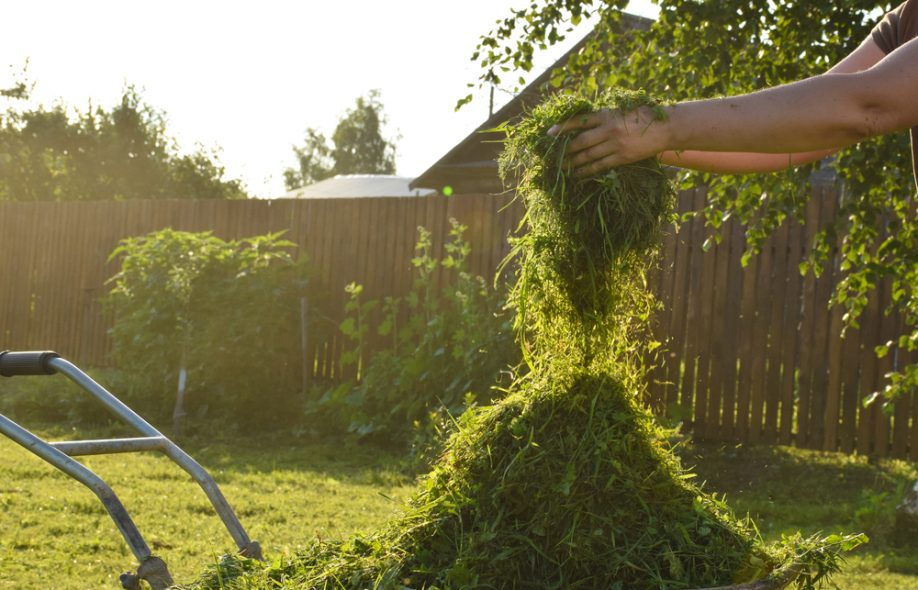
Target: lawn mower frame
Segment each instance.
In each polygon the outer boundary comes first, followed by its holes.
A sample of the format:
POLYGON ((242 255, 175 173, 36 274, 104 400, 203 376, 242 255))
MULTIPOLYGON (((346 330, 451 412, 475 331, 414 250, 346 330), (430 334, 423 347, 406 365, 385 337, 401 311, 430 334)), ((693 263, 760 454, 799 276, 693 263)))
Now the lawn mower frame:
POLYGON ((140 590, 140 580, 145 580, 155 590, 164 590, 173 584, 172 578, 165 563, 153 554, 123 505, 109 485, 89 469, 72 458, 76 456, 147 451, 160 451, 188 473, 202 488, 242 554, 249 558, 262 559, 260 545, 250 539, 214 480, 200 464, 104 388, 71 363, 50 351, 9 352, 0 352, 0 376, 11 377, 62 374, 91 394, 109 410, 143 436, 136 438, 47 442, 0 413, 0 432, 92 490, 102 503, 139 563, 136 573, 129 572, 121 575, 121 586, 128 590, 140 590))

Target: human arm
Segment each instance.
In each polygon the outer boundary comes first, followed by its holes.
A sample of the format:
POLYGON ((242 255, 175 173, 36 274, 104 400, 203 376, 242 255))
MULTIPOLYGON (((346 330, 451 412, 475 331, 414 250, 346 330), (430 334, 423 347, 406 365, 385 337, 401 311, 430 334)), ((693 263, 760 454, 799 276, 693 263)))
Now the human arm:
MULTIPOLYGON (((782 154, 754 152, 726 152, 687 150, 683 151, 665 151, 658 155, 663 164, 706 172, 734 174, 773 172, 817 161, 835 152, 837 148, 821 150, 782 154)), ((886 55, 869 35, 857 48, 827 71, 827 73, 853 73, 869 69, 886 55)))
POLYGON ((775 172, 817 161, 837 151, 834 147, 829 149, 795 153, 778 154, 755 152, 726 152, 691 150, 677 151, 669 150, 658 155, 661 163, 671 166, 705 172, 720 174, 742 174, 775 172))
POLYGON ((794 83, 736 97, 681 103, 666 107, 666 120, 656 121, 650 108, 627 113, 604 111, 570 120, 555 127, 554 133, 580 131, 569 145, 570 162, 578 174, 587 175, 668 151, 693 150, 720 152, 760 152, 779 155, 787 161, 787 154, 836 149, 872 136, 903 129, 918 124, 918 59, 918 40, 911 40, 867 69, 850 73, 830 72, 794 83))

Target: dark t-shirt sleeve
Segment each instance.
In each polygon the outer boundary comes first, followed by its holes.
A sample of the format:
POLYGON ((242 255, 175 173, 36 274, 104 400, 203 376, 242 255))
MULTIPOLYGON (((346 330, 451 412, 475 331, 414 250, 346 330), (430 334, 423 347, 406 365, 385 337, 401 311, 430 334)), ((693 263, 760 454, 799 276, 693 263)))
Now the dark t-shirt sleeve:
POLYGON ((874 28, 872 32, 872 38, 882 51, 887 54, 918 35, 918 0, 908 0, 886 15, 874 28))
MULTIPOLYGON (((918 36, 918 0, 908 0, 886 15, 872 30, 872 38, 879 48, 887 55, 902 45, 918 36)), ((918 127, 913 127, 910 132, 912 147, 913 165, 915 180, 918 187, 918 127)))

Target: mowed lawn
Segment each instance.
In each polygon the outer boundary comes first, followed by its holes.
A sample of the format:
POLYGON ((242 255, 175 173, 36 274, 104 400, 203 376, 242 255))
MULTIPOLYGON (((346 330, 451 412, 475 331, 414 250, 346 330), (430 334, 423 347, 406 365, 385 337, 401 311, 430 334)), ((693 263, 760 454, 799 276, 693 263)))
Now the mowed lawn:
MULTIPOLYGON (((710 490, 726 494, 728 502, 740 513, 751 513, 766 539, 799 530, 807 534, 875 530, 874 540, 851 558, 844 574, 835 579, 841 589, 918 590, 918 542, 896 541, 888 523, 896 495, 918 476, 916 465, 895 460, 873 464, 862 458, 777 447, 746 448, 720 445, 687 445, 682 451, 686 463, 693 465, 710 490)), ((289 438, 214 440, 198 437, 184 445, 215 477, 252 537, 262 542, 267 557, 297 550, 316 537, 339 538, 360 530, 370 530, 398 512, 414 488, 414 476, 406 473, 397 457, 371 448, 344 443, 319 443, 289 438)), ((0 437, 0 589, 54 588, 58 589, 119 588, 118 573, 136 566, 131 554, 97 499, 87 490, 6 439, 0 437)), ((114 487, 154 550, 168 562, 177 582, 189 582, 222 554, 233 549, 231 540, 200 489, 177 466, 154 454, 86 458, 86 463, 114 487)))
MULTIPOLYGON (((399 462, 388 454, 351 445, 302 443, 294 439, 210 443, 198 438, 183 447, 211 472, 251 537, 261 542, 266 556, 295 551, 315 537, 336 538, 377 525, 395 513, 413 489, 414 478, 399 470, 399 462)), ((118 574, 137 566, 131 553, 98 499, 87 489, 7 439, 0 437, 0 589, 69 589, 120 588, 118 574)), ((236 548, 202 490, 177 466, 161 455, 145 453, 82 458, 83 462, 113 486, 154 552, 166 561, 177 583, 191 581, 223 554, 236 548)))

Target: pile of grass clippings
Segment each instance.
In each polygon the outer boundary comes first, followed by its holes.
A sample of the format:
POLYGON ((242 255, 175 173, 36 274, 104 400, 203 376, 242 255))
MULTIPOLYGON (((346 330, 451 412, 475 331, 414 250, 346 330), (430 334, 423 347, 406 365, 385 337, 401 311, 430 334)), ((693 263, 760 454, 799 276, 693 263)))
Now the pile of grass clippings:
POLYGON ((487 588, 644 590, 706 588, 772 576, 796 579, 799 588, 810 588, 838 567, 840 551, 856 545, 861 538, 791 539, 780 545, 765 546, 750 521, 736 518, 722 501, 700 489, 671 452, 664 433, 640 402, 647 317, 653 305, 644 283, 644 272, 653 263, 662 227, 672 219, 673 190, 656 160, 647 160, 589 180, 571 180, 561 159, 568 137, 551 138, 545 132, 560 119, 601 108, 632 108, 655 104, 643 94, 616 92, 594 101, 566 95, 550 99, 509 130, 501 170, 517 178, 517 192, 528 208, 526 232, 515 243, 517 282, 513 293, 522 343, 532 370, 493 405, 474 408, 461 416, 441 455, 402 514, 379 531, 342 542, 315 542, 308 550, 266 566, 230 557, 207 573, 191 588, 339 588, 344 589, 487 588))
POLYGON ((581 376, 569 383, 533 378, 520 385, 499 403, 463 416, 440 461, 425 479, 404 516, 372 535, 337 544, 321 543, 273 572, 276 580, 292 588, 595 588, 648 589, 701 587, 728 583, 749 563, 755 544, 748 524, 734 520, 722 502, 700 493, 667 450, 651 417, 636 405, 633 394, 612 378, 581 376))

